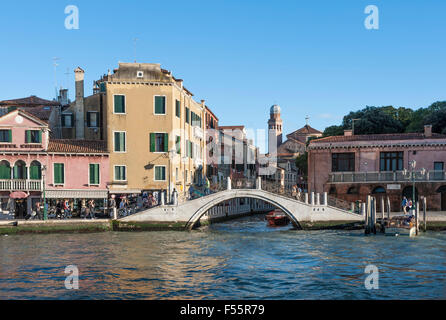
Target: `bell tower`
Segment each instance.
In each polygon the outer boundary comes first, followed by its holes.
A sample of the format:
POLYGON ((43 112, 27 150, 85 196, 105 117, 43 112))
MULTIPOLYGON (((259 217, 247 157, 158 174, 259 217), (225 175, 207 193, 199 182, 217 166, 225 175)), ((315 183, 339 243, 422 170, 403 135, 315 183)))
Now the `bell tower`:
POLYGON ((281 110, 279 105, 274 104, 270 109, 270 118, 268 121, 268 153, 272 155, 277 155, 277 149, 282 143, 282 119, 280 118, 280 114, 281 110))

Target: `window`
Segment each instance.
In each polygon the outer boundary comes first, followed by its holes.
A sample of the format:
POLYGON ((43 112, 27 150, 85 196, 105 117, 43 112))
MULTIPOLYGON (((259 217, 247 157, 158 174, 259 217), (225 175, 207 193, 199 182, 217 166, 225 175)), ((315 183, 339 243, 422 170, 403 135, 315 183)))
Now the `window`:
POLYGON ((114 132, 114 151, 117 152, 126 152, 126 132, 114 132))
POLYGON ((176 111, 176 117, 180 118, 181 116, 181 104, 179 100, 176 100, 176 105, 175 103, 176 111))
POLYGON ((190 121, 190 111, 188 107, 185 107, 185 113, 186 117, 185 119, 186 123, 188 123, 189 125, 190 121))
POLYGON ((386 191, 384 187, 378 186, 380 187, 377 187, 372 190, 372 194, 379 194, 386 193, 386 191))
POLYGON ((39 180, 42 178, 41 171, 41 164, 37 161, 33 161, 30 166, 29 170, 30 174, 30 179, 33 180, 39 180))
POLYGON ((332 172, 354 172, 355 170, 355 153, 336 153, 332 154, 332 172))
POLYGON ((168 134, 166 133, 150 133, 150 152, 168 152, 168 134))
POLYGON ((53 167, 54 177, 54 184, 64 184, 64 164, 62 163, 54 163, 53 167))
POLYGON ((0 130, 0 142, 12 142, 12 131, 10 130, 0 130))
POLYGON ((105 82, 101 82, 100 85, 100 92, 106 92, 106 86, 105 82))
POLYGON ((73 126, 74 118, 73 114, 62 114, 61 122, 62 127, 67 128, 72 128, 73 126))
POLYGON ((125 114, 126 112, 125 100, 125 96, 123 95, 114 95, 114 113, 117 114, 125 114))
POLYGON ((142 71, 137 71, 137 78, 143 78, 144 76, 144 72, 142 71))
POLYGON ((197 126, 201 128, 201 117, 196 114, 197 113, 191 112, 191 122, 193 126, 197 126))
POLYGON ((98 127, 98 123, 99 113, 97 112, 87 112, 87 127, 96 128, 98 127))
POLYGON ((155 114, 163 115, 166 114, 166 105, 165 107, 166 101, 166 97, 162 96, 155 96, 155 114))
POLYGON ((41 134, 43 133, 39 130, 26 130, 25 133, 25 143, 41 143, 42 138, 41 134))
POLYGON ((155 181, 165 181, 166 179, 166 167, 164 166, 155 166, 155 181))
POLYGON ((381 152, 380 155, 380 171, 398 171, 403 170, 403 152, 381 152))
POLYGON ((443 171, 444 169, 444 162, 434 162, 434 171, 443 171))
POLYGON ((117 181, 126 181, 126 166, 122 165, 117 165, 115 166, 114 167, 114 180, 117 181))
POLYGON ((181 138, 180 136, 176 136, 175 141, 176 150, 177 154, 181 154, 181 138))
POLYGON ((89 164, 89 184, 92 185, 99 185, 100 181, 99 174, 100 176, 99 164, 89 164))

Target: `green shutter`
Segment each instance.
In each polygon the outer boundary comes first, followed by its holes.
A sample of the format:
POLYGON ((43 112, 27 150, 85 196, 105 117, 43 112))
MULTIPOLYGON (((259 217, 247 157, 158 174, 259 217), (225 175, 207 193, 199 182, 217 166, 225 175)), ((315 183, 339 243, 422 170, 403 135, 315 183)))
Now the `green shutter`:
POLYGON ((8 142, 12 142, 12 131, 10 128, 8 131, 8 142))
POLYGON ((1 165, 0 166, 0 179, 11 179, 11 171, 10 167, 4 164, 3 164, 1 165))
POLYGON ((117 132, 115 132, 114 135, 115 144, 114 149, 115 153, 116 151, 120 151, 120 147, 119 142, 120 144, 119 133, 117 132))
POLYGON ((120 134, 119 132, 120 142, 120 151, 124 152, 125 150, 126 152, 125 137, 125 133, 121 132, 120 134))
POLYGON ((180 118, 181 116, 181 105, 179 100, 176 100, 176 116, 180 118))
POLYGON ((31 141, 31 132, 30 130, 26 130, 25 133, 25 143, 30 143, 31 141))
POLYGON ((165 114, 165 97, 159 96, 155 96, 155 114, 165 114))
POLYGON ((39 130, 38 133, 38 143, 42 143, 42 131, 39 130))
POLYGON ((150 152, 155 152, 156 150, 156 142, 155 133, 150 133, 150 152))
POLYGON ((90 164, 89 172, 90 174, 90 184, 99 184, 99 164, 90 164))
POLYGON ((164 135, 164 152, 168 152, 168 146, 169 144, 168 135, 166 132, 164 135))
POLYGON ((41 170, 40 166, 36 165, 31 165, 30 168, 30 179, 33 180, 40 180, 41 178, 41 170))
POLYGON ((121 95, 115 95, 114 98, 114 112, 117 113, 125 113, 125 96, 121 95))
POLYGON ((105 92, 106 91, 106 87, 104 82, 101 82, 100 85, 100 92, 105 92))
POLYGON ((55 163, 54 166, 54 183, 57 184, 63 184, 64 182, 64 164, 55 163))

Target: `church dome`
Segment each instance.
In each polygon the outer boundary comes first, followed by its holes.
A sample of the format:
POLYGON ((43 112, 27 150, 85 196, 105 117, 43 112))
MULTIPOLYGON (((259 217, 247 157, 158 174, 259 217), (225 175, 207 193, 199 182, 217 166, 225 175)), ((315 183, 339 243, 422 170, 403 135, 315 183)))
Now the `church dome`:
POLYGON ((280 114, 281 111, 280 106, 275 104, 276 105, 273 105, 270 109, 270 114, 280 114))

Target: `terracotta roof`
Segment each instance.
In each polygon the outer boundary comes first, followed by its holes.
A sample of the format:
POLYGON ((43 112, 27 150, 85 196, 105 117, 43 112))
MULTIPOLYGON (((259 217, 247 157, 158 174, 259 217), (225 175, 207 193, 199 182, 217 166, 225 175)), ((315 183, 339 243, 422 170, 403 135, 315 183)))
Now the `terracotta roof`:
POLYGON ((337 142, 365 141, 374 141, 403 140, 409 140, 432 139, 446 139, 446 135, 438 134, 433 132, 431 137, 427 137, 422 133, 398 133, 396 134, 381 134, 363 135, 341 136, 333 136, 311 140, 310 144, 320 143, 337 142))
POLYGON ((238 129, 243 130, 245 127, 242 125, 238 125, 240 126, 219 126, 219 129, 238 129))
POLYGON ((7 100, 0 101, 0 105, 17 106, 56 106, 60 105, 60 103, 56 101, 52 101, 43 99, 36 96, 32 96, 24 98, 7 100))
POLYGON ((105 141, 95 140, 81 140, 59 139, 60 140, 54 139, 56 140, 51 140, 50 139, 47 152, 64 153, 108 153, 107 146, 105 141))
POLYGON ((47 122, 49 120, 52 110, 51 106, 38 106, 34 107, 19 107, 17 108, 40 119, 47 122))
POLYGON ((314 134, 322 134, 322 132, 316 129, 315 129, 308 125, 305 125, 305 126, 289 134, 290 135, 297 134, 301 135, 314 134))

